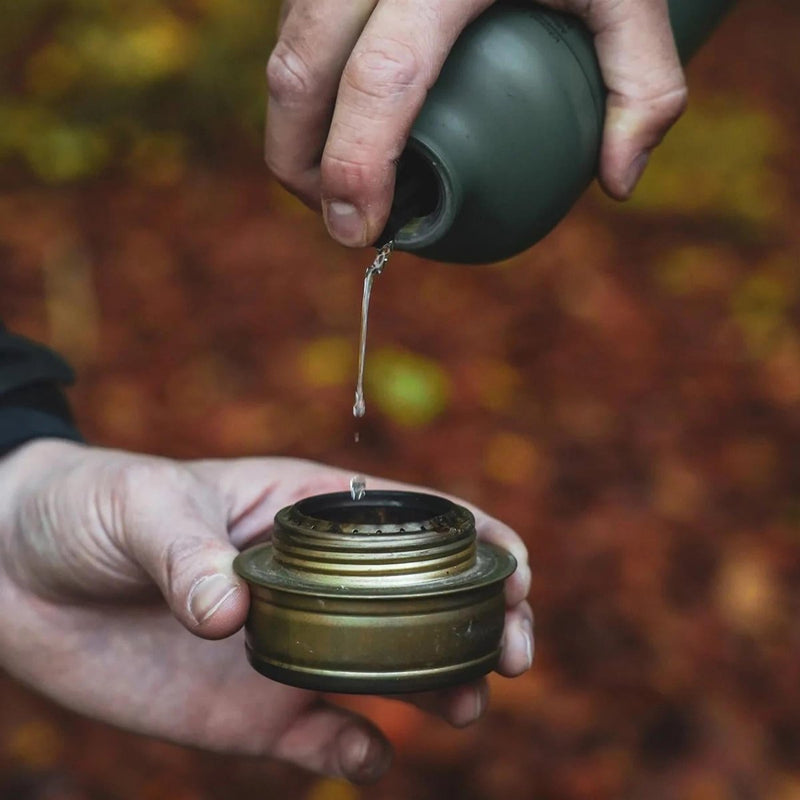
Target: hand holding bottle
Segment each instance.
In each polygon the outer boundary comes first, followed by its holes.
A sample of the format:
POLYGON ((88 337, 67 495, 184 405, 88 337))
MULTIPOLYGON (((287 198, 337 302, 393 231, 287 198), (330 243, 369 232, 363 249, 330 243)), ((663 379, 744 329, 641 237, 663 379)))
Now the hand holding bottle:
MULTIPOLYGON (((311 207, 322 211, 331 235, 343 244, 362 247, 376 240, 386 222, 393 194, 396 161, 401 154, 412 125, 451 48, 465 26, 490 5, 492 0, 358 0, 344 4, 330 0, 285 0, 278 42, 268 63, 269 98, 265 150, 267 163, 281 182, 311 207)), ((666 0, 550 0, 543 5, 580 16, 592 32, 608 94, 599 173, 600 181, 608 194, 621 200, 630 195, 645 166, 649 153, 680 114, 686 104, 686 86, 671 31, 666 0)))

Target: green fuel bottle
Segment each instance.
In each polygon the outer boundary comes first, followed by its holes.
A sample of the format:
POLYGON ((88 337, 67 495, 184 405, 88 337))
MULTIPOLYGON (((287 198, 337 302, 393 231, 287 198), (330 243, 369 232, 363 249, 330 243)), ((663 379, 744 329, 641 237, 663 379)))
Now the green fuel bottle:
MULTIPOLYGON (((413 127, 406 150, 400 159, 391 216, 379 243, 394 237, 396 248, 441 261, 468 263, 494 262, 519 253, 543 238, 567 213, 597 173, 606 95, 591 35, 579 19, 527 2, 498 2, 467 27, 454 46, 413 127)), ((669 0, 670 18, 679 54, 684 64, 716 26, 735 0, 669 0)))

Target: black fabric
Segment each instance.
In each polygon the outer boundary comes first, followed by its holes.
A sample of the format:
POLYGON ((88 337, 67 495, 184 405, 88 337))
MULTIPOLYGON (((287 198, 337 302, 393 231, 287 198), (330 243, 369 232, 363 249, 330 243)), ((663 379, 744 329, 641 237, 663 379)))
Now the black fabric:
POLYGON ((51 437, 82 441, 80 434, 74 424, 69 407, 60 385, 73 383, 73 373, 68 364, 57 354, 41 345, 9 333, 0 322, 0 456, 28 441, 38 438, 51 437))
POLYGON ((48 381, 63 384, 71 384, 74 379, 74 373, 67 363, 52 350, 19 336, 10 334, 0 322, 0 395, 17 388, 39 382, 48 381))

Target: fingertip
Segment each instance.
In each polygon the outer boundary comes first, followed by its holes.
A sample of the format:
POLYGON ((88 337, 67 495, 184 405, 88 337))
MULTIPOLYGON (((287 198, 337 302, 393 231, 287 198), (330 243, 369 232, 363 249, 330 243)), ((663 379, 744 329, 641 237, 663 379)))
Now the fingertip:
POLYGON ((437 716, 454 727, 461 728, 468 726, 482 716, 488 705, 488 684, 484 677, 476 681, 436 690, 422 692, 392 697, 409 703, 426 712, 437 716))
POLYGON ((651 95, 649 99, 628 97, 614 92, 609 94, 604 128, 600 162, 600 183, 605 192, 614 199, 621 201, 629 199, 647 165, 651 153, 685 109, 687 97, 685 83, 670 83, 670 88, 651 95))
POLYGON ((341 244, 351 247, 364 247, 367 243, 367 227, 364 217, 354 204, 339 200, 328 200, 323 203, 323 213, 326 226, 331 236, 341 244))
POLYGON ((249 605, 249 590, 246 584, 240 579, 219 573, 200 577, 192 586, 187 599, 187 610, 188 618, 186 626, 193 634, 205 639, 219 639, 228 637, 240 629, 244 623, 249 605))
POLYGON ((382 155, 355 143, 347 141, 343 133, 335 138, 332 132, 320 166, 320 192, 322 196, 323 217, 329 233, 340 244, 350 247, 365 247, 374 241, 380 234, 384 226, 392 201, 395 173, 395 161, 385 159, 382 155))
POLYGON ((612 171, 601 172, 601 184, 605 192, 614 199, 620 201, 626 201, 631 197, 644 172, 650 157, 648 149, 637 153, 626 166, 617 168, 612 171))
POLYGON ((463 687, 453 703, 449 718, 450 723, 457 728, 464 728, 479 720, 484 714, 488 708, 489 694, 489 688, 486 680, 481 680, 476 683, 463 687))
POLYGON ((632 167, 642 150, 637 141, 640 136, 643 121, 637 112, 624 104, 624 99, 616 100, 610 94, 608 102, 606 118, 604 126, 599 173, 599 181, 604 191, 613 199, 620 201, 628 199, 635 183, 632 167))
POLYGON ((386 772, 391 764, 393 754, 391 746, 386 738, 376 730, 365 730, 362 725, 354 724, 345 727, 338 736, 339 761, 342 775, 353 783, 363 784, 374 782, 386 772))
POLYGON ((532 667, 535 649, 535 642, 533 628, 533 617, 529 606, 526 602, 515 612, 508 615, 498 672, 507 677, 517 677, 532 667))
POLYGON ((629 198, 640 179, 644 171, 649 160, 650 155, 649 151, 642 151, 636 155, 627 168, 623 177, 622 188, 624 192, 625 199, 629 198))

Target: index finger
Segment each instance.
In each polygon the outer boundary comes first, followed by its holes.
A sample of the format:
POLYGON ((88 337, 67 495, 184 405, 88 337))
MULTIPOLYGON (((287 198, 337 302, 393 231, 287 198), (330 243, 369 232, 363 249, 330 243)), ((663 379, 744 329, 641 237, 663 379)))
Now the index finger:
POLYGON ((311 207, 319 210, 319 160, 324 145, 339 80, 348 56, 373 8, 375 0, 352 0, 344 5, 336 0, 302 0, 284 7, 284 17, 277 42, 267 64, 268 92, 265 137, 265 160, 276 178, 311 207))
POLYGON ((384 0, 373 12, 345 67, 339 88, 335 110, 321 164, 321 192, 326 223, 332 236, 343 244, 363 247, 378 238, 388 216, 394 186, 395 163, 401 154, 412 125, 456 38, 470 20, 491 4, 491 0, 466 0, 462 2, 431 2, 427 0, 384 0))

